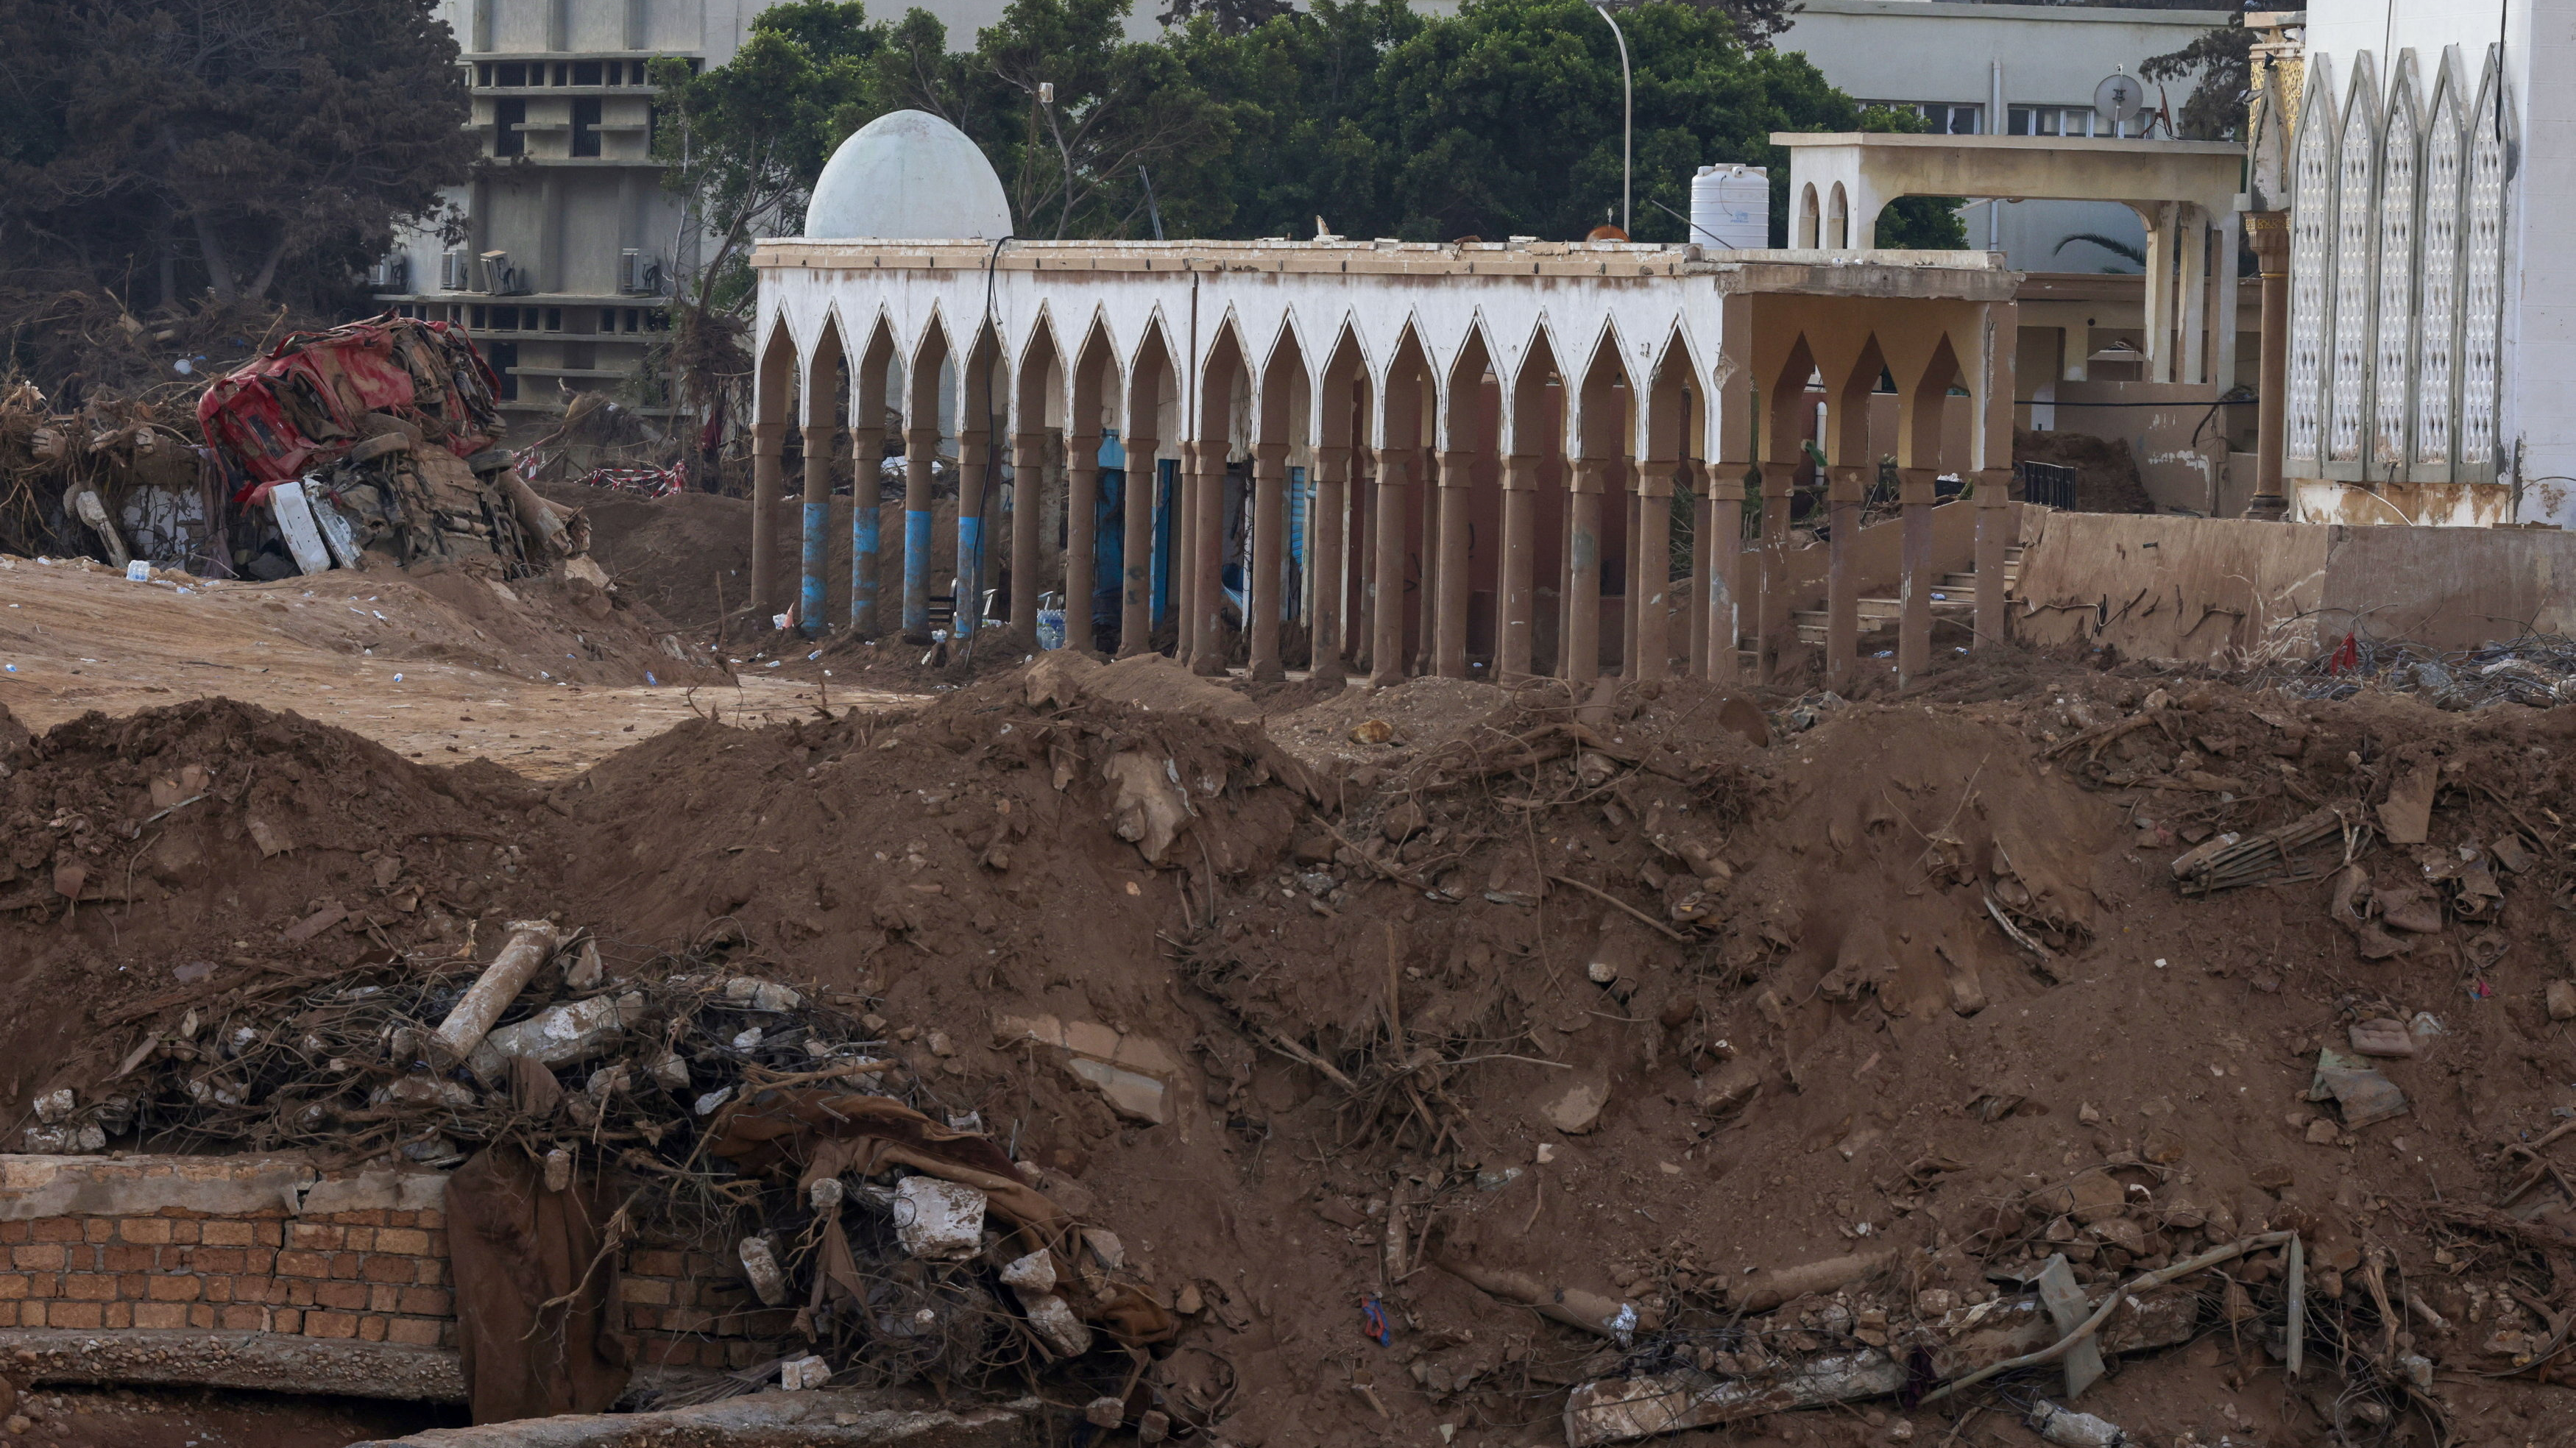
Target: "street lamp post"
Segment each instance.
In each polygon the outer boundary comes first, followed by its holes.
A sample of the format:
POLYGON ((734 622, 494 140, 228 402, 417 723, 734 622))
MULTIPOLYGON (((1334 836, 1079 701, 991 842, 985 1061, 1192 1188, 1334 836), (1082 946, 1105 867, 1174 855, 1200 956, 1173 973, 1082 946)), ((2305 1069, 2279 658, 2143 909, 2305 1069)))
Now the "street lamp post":
POLYGON ((1621 230, 1633 237, 1631 208, 1633 192, 1633 83, 1629 57, 1621 28, 1606 6, 1596 2, 1593 6, 1611 28, 1619 51, 1622 67, 1624 113, 1623 118, 1623 191, 1621 215, 1621 230))

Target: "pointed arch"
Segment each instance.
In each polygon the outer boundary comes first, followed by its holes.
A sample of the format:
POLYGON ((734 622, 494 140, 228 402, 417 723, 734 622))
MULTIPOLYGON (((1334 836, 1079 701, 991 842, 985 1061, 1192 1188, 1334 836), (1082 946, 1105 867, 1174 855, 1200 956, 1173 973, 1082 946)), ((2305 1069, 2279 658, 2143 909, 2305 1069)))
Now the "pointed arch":
POLYGON ((1066 402, 1067 372, 1050 307, 1042 301, 1012 369, 1010 432, 1010 538, 1008 588, 1010 627, 1033 647, 1036 641, 1046 502, 1050 489, 1050 431, 1066 402))
POLYGON ((2329 477, 2359 478, 2365 450, 2375 284, 2376 198, 2380 159, 2380 110, 2375 66, 2368 52, 2356 53, 2338 146, 2334 205, 2336 246, 2333 274, 2333 313, 2325 419, 2324 472, 2329 477))
POLYGON ((1316 374, 1311 435, 1315 441, 1313 556, 1315 612, 1310 627, 1313 676, 1335 682, 1346 676, 1348 658, 1361 639, 1354 627, 1364 616, 1361 597, 1367 510, 1357 462, 1371 438, 1370 421, 1374 409, 1370 368, 1363 341, 1346 313, 1316 374))
POLYGON ((884 445, 890 428, 899 434, 901 410, 889 395, 900 347, 889 315, 881 306, 869 321, 849 372, 849 419, 852 454, 852 515, 849 626, 863 638, 879 636, 887 622, 881 600, 881 583, 885 570, 882 518, 884 445))
POLYGON ((2509 216, 2505 169, 2515 141, 2514 115, 2497 47, 2488 46, 2477 105, 2471 115, 2468 151, 2466 222, 2463 238, 2462 325, 2458 352, 2460 375, 2458 478, 2469 481, 2490 480, 2500 475, 2499 429, 2502 309, 2509 216))
POLYGON ((1943 466, 1942 431, 1947 398, 1953 385, 1975 391, 1946 330, 1938 336, 1911 388, 1900 383, 1898 461, 1901 468, 1933 469, 1943 466))
POLYGON ((1795 246, 1802 249, 1817 249, 1821 247, 1822 226, 1821 211, 1817 189, 1811 181, 1802 187, 1797 217, 1795 246))
POLYGON ((752 594, 756 612, 763 613, 779 608, 784 600, 781 559, 777 545, 778 517, 783 491, 783 441, 791 416, 792 393, 800 374, 797 342, 783 319, 773 324, 758 356, 754 377, 752 594))
POLYGON ((1844 184, 1837 180, 1832 186, 1825 221, 1825 249, 1850 249, 1855 243, 1850 234, 1850 203, 1844 184))
POLYGON ((1875 331, 1866 335, 1859 352, 1839 378, 1828 376, 1830 435, 1821 441, 1832 466, 1869 467, 1872 462, 1870 399, 1890 367, 1875 331))
POLYGON ((2336 248, 2334 209, 2340 127, 2331 78, 2331 57, 2319 54, 2311 59, 2304 113, 2297 129, 2292 195, 2290 307, 2284 447, 2286 458, 2297 465, 2293 475, 2316 476, 2321 468, 2334 289, 2332 285, 2336 248))
POLYGON ((1492 343, 1480 308, 1474 313, 1446 372, 1439 413, 1433 430, 1437 446, 1445 450, 1470 450, 1482 446, 1480 401, 1484 377, 1490 372, 1500 384, 1502 368, 1492 343))
POLYGON ((2374 270, 2375 308, 2367 474, 2374 479, 2405 478, 2409 459, 2420 256, 2419 245, 2423 175, 2421 146, 2423 130, 2414 52, 2401 52, 2393 69, 2381 141, 2374 270))
POLYGON ((1795 336, 1764 389, 1763 430, 1761 449, 1764 461, 1790 465, 1801 459, 1801 411, 1809 405, 1806 396, 1810 380, 1820 372, 1806 332, 1802 329, 1795 336))
POLYGON ((1155 628, 1171 610, 1172 554, 1170 535, 1158 520, 1170 518, 1172 510, 1165 499, 1160 453, 1166 442, 1166 415, 1174 433, 1187 431, 1179 397, 1179 369, 1159 307, 1149 313, 1127 367, 1125 405, 1126 430, 1122 438, 1125 485, 1123 504, 1119 655, 1125 657, 1151 650, 1155 628))
POLYGON ((2458 368, 2457 359, 2465 181, 2468 168, 2468 108, 2472 101, 2458 46, 2446 47, 2438 65, 2424 127, 2420 234, 2421 282, 2412 365, 2415 379, 2410 478, 2428 482, 2450 481, 2456 438, 2458 368))

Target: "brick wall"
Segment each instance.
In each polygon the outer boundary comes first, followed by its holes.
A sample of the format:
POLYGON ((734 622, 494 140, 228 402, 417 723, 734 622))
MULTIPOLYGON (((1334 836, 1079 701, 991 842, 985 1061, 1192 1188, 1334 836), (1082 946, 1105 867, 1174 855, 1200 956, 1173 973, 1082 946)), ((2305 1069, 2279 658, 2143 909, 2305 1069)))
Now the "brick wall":
POLYGON ((640 1361, 651 1367, 737 1369, 780 1356, 780 1341, 792 1332, 793 1310, 762 1308, 738 1269, 721 1258, 707 1253, 641 1245, 628 1255, 619 1289, 626 1327, 638 1340, 640 1361))
MULTIPOLYGON (((416 1171, 329 1172, 292 1157, 0 1157, 0 1347, 55 1339, 57 1333, 179 1332, 213 1334, 267 1350, 301 1339, 375 1348, 371 1361, 405 1353, 452 1361, 456 1336, 445 1227, 443 1175, 416 1171)), ((646 1244, 629 1252, 618 1294, 621 1325, 638 1339, 640 1364, 653 1369, 736 1369, 777 1356, 793 1313, 762 1308, 732 1263, 707 1253, 646 1244)), ((451 1372, 408 1377, 387 1395, 417 1397, 419 1381, 452 1381, 451 1372)))
POLYGON ((149 1215, 53 1216, 0 1223, 8 1270, 0 1275, 0 1328, 140 1329, 222 1329, 439 1347, 454 1345, 442 1212, 369 1209, 289 1219, 283 1205, 253 1216, 215 1216, 172 1205, 149 1215))

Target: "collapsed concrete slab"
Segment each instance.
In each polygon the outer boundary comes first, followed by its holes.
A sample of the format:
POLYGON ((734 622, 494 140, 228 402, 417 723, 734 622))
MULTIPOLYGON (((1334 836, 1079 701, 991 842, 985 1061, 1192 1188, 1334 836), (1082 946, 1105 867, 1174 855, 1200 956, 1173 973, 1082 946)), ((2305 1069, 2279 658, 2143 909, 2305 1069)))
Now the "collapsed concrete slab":
POLYGON ((936 1412, 887 1405, 882 1395, 852 1391, 769 1392, 667 1411, 632 1414, 567 1415, 458 1429, 433 1430, 397 1439, 354 1444, 350 1448, 620 1448, 648 1442, 659 1448, 931 1448, 1030 1448, 1042 1441, 1036 1399, 1024 1399, 993 1407, 936 1412))
POLYGON ((31 1383, 70 1383, 109 1386, 163 1385, 230 1388, 441 1403, 464 1401, 466 1389, 455 1351, 382 1342, 316 1339, 253 1331, 130 1330, 111 1332, 45 1329, 0 1330, 0 1357, 12 1360, 12 1375, 31 1383))

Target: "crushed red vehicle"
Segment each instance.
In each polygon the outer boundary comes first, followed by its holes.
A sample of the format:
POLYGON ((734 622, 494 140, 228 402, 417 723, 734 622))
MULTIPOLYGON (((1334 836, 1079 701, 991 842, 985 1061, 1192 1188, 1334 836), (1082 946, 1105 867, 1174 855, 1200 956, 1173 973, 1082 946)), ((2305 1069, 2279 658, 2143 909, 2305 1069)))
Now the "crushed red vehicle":
POLYGON ((236 501, 254 501, 266 485, 292 479, 336 458, 364 436, 359 423, 370 411, 390 414, 417 426, 425 439, 467 457, 491 445, 504 428, 497 409, 498 379, 462 330, 445 323, 388 315, 325 330, 291 334, 260 359, 215 381, 200 398, 197 415, 205 438, 251 480, 236 501))

